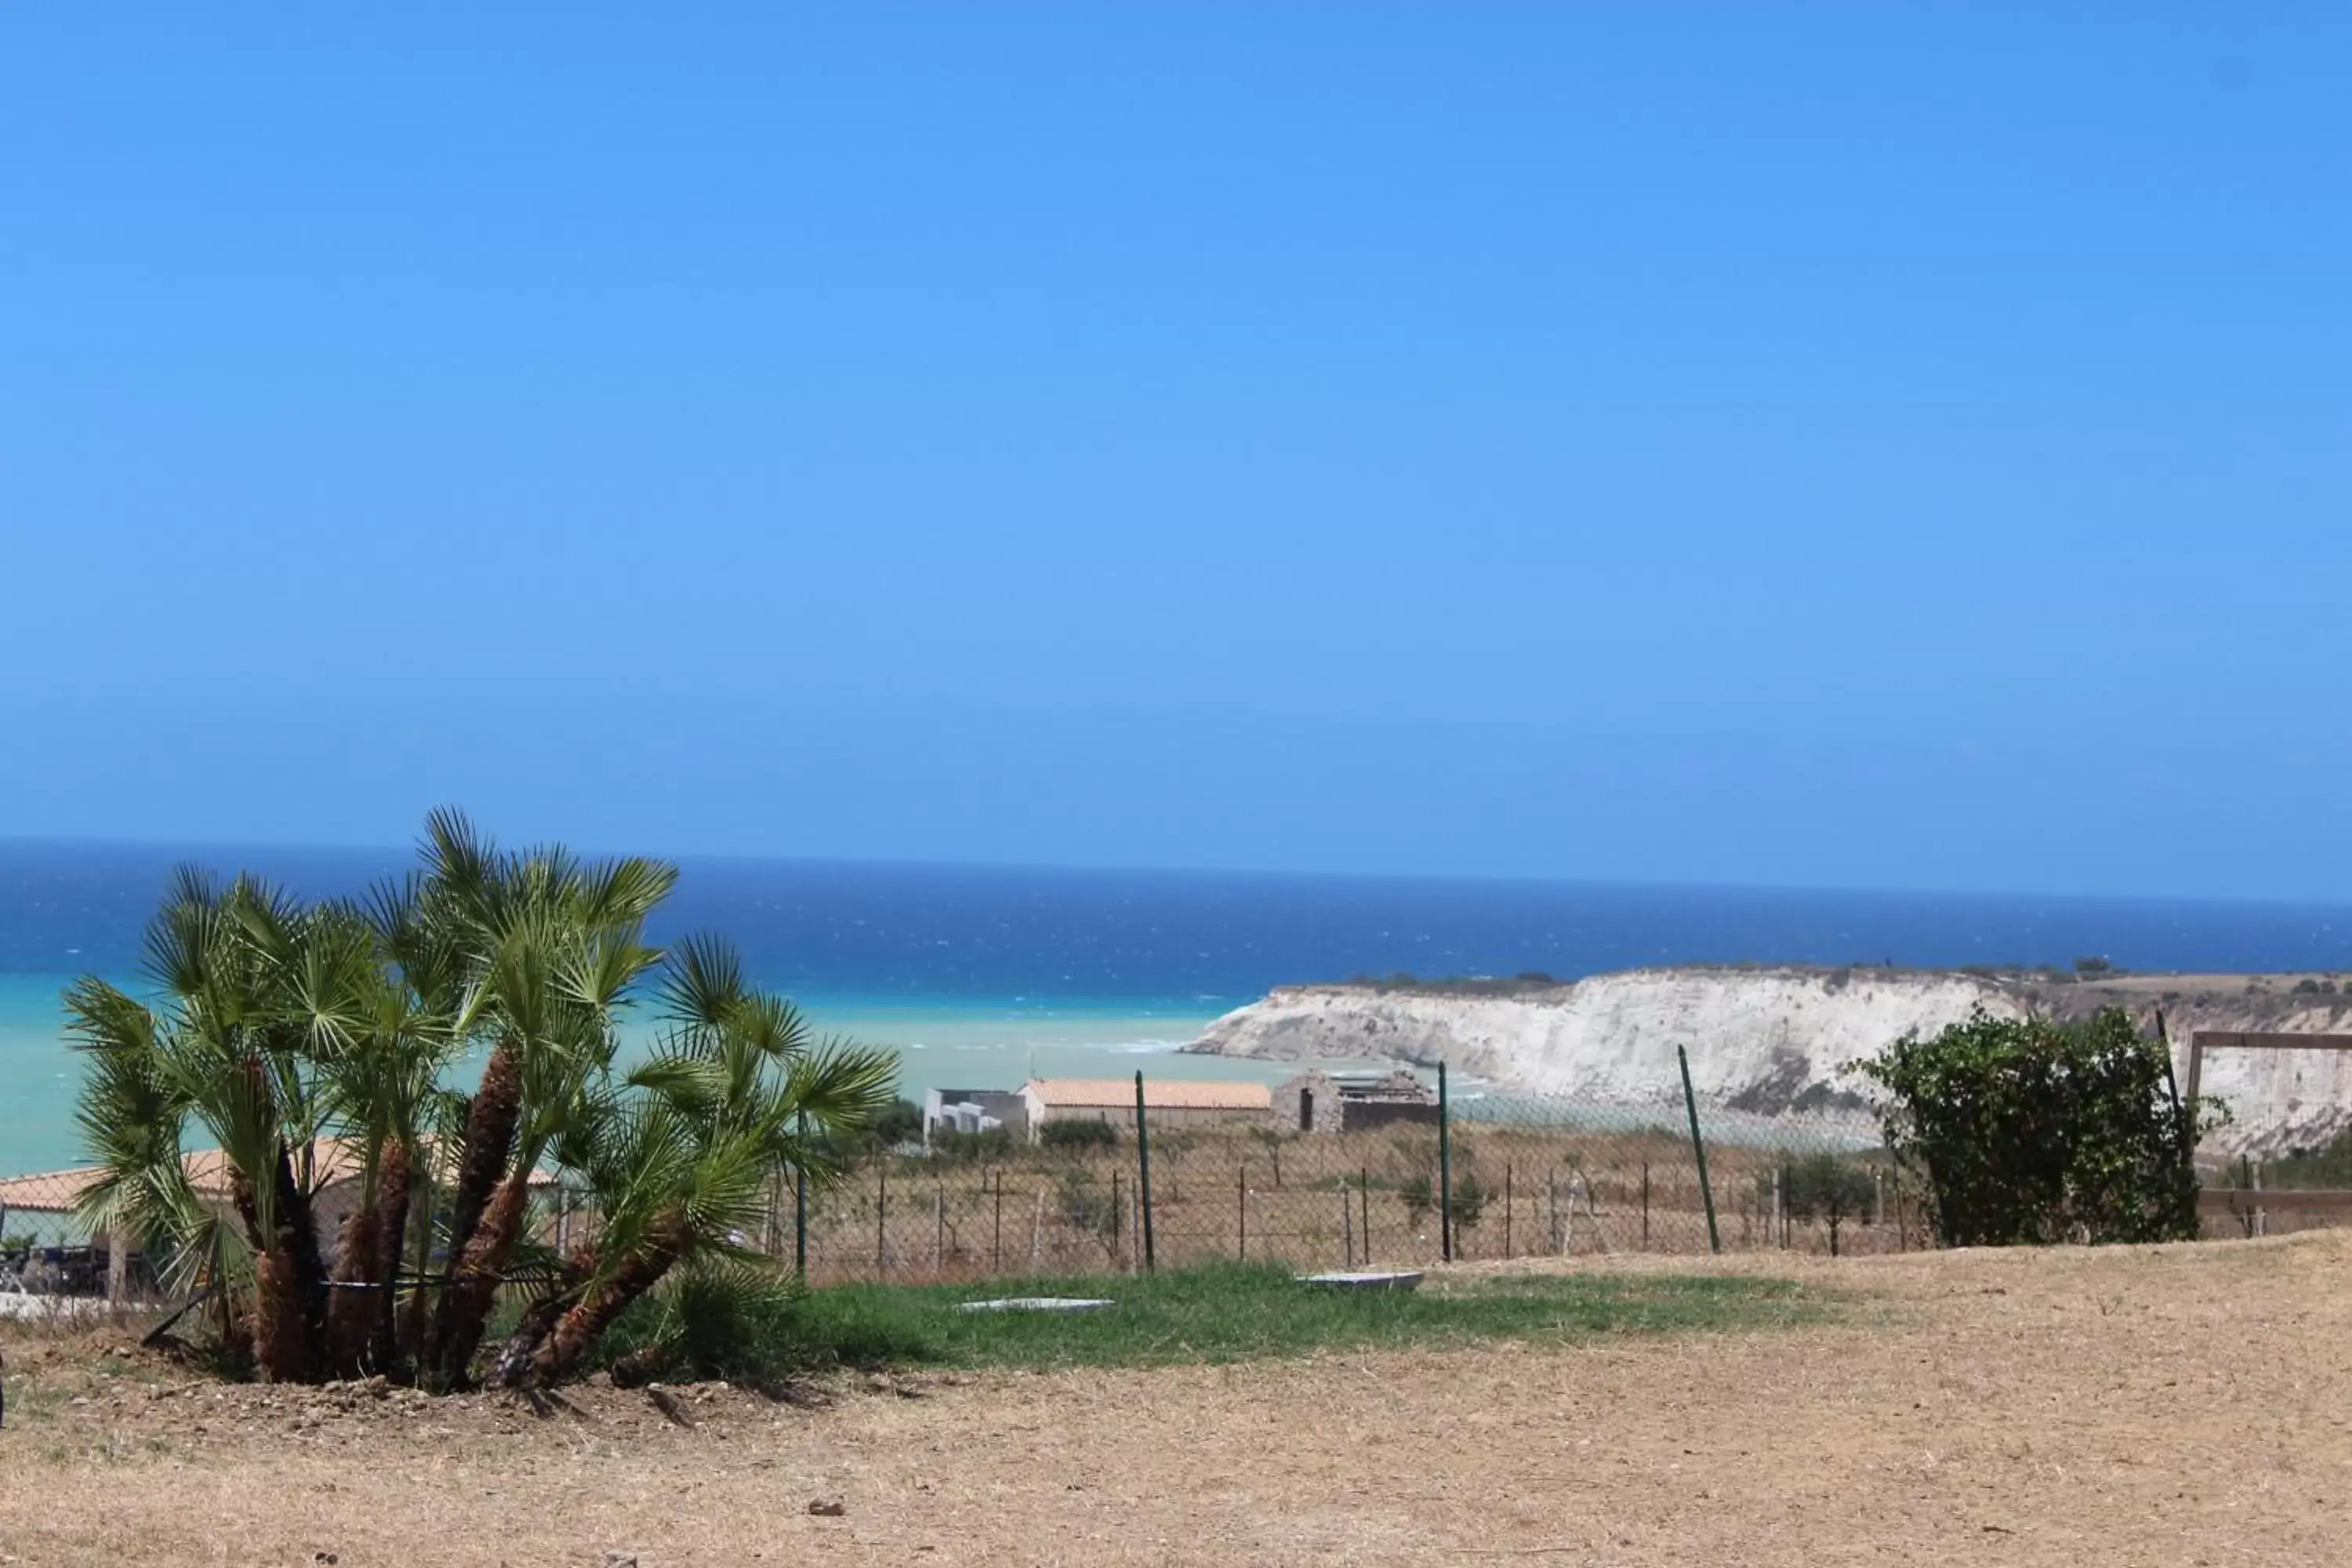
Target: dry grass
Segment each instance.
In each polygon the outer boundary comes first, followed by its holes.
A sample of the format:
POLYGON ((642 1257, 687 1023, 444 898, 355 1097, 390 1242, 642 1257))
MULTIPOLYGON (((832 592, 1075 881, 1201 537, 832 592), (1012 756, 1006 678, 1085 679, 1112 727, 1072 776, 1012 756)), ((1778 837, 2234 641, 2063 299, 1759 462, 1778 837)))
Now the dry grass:
MULTIPOLYGON (((820 1409, 730 1390, 695 1390, 677 1425, 642 1396, 588 1390, 577 1413, 541 1417, 503 1403, 191 1386, 147 1361, 10 1339, 11 1426, 0 1441, 0 1555, 30 1563, 604 1563, 607 1551, 639 1552, 645 1568, 757 1562, 1895 1563, 2318 1565, 2344 1561, 2352 1526, 2352 1237, 2332 1232, 2280 1241, 2096 1251, 1926 1255, 1843 1262, 1769 1256, 1718 1264, 1832 1287, 1861 1304, 1834 1325, 1764 1332, 1437 1352, 1350 1353, 1228 1367, 960 1376, 836 1387, 820 1409), (817 1495, 843 1498, 845 1517, 810 1517, 817 1495)), ((1690 1269, 1681 1258, 1617 1267, 1690 1269)))
MULTIPOLYGON (((1114 1150, 1067 1152, 1024 1147, 999 1164, 897 1158, 865 1166, 811 1201, 808 1240, 811 1278, 823 1285, 851 1280, 962 1281, 1022 1273, 1094 1272, 1139 1265, 1135 1152, 1131 1142, 1114 1150)), ((1165 1266, 1256 1258, 1318 1268, 1360 1266, 1367 1247, 1381 1265, 1419 1268, 1438 1263, 1443 1247, 1435 1215, 1405 1201, 1409 1184, 1433 1191, 1439 1148, 1433 1127, 1266 1139, 1256 1130, 1232 1125, 1154 1133, 1153 1158, 1157 1258, 1165 1266)), ((1469 1257, 1549 1251, 1706 1253, 1709 1237, 1691 1147, 1679 1136, 1460 1121, 1454 1125, 1456 1191, 1474 1177, 1485 1192, 1482 1217, 1457 1236, 1469 1257)), ((1725 1247, 1776 1247, 1769 1194, 1773 1172, 1790 1159, 1835 1147, 1807 1131, 1790 1133, 1785 1149, 1710 1142, 1708 1155, 1725 1247)), ((1889 1252, 1921 1244, 1922 1224, 1891 1183, 1876 1225, 1856 1215, 1842 1226, 1842 1247, 1854 1253, 1889 1252)), ((764 1243, 782 1257, 792 1248, 790 1198, 781 1194, 764 1243)), ((1785 1238, 1795 1250, 1828 1251, 1826 1226, 1797 1222, 1785 1238)))

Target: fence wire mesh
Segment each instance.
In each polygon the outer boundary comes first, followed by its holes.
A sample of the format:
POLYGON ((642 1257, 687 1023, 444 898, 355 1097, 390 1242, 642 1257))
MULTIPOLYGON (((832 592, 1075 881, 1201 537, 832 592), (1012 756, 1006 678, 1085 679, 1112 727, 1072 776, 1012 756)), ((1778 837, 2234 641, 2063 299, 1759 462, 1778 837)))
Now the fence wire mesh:
POLYGON ((1215 1261, 1260 1261, 1302 1270, 1423 1268, 1444 1260, 1782 1248, 1842 1253, 1894 1252, 1926 1244, 1918 1206, 1882 1150, 1874 1124, 1860 1114, 1761 1114, 1700 1106, 1697 1144, 1678 1084, 1647 1102, 1459 1090, 1448 1102, 1360 1119, 1329 1114, 1312 1131, 1266 1116, 1167 1125, 1148 1112, 1149 1178, 1132 1124, 1097 1124, 1093 1142, 948 1140, 926 1153, 901 1149, 864 1159, 834 1183, 776 1185, 762 1247, 783 1261, 803 1260, 810 1282, 946 1282, 1137 1270, 1146 1265, 1145 1205, 1149 1205, 1150 1260, 1162 1268, 1215 1261))

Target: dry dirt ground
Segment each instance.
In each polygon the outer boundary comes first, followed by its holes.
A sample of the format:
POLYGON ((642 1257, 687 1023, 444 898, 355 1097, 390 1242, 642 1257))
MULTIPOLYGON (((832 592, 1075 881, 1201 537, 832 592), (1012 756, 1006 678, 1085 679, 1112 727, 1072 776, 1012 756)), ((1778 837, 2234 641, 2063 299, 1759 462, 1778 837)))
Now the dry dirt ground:
POLYGON ((190 1385, 180 1373, 66 1344, 5 1340, 13 1400, 0 1447, 0 1563, 586 1564, 633 1552, 643 1568, 759 1563, 1544 1563, 1626 1564, 2336 1564, 2352 1561, 2352 1234, 2332 1234, 2150 1249, 1739 1261, 1843 1293, 1837 1322, 1787 1331, 1314 1359, 1226 1368, 925 1377, 896 1385, 847 1381, 822 1400, 783 1405, 741 1390, 681 1390, 680 1425, 639 1394, 584 1390, 576 1413, 543 1417, 492 1399, 430 1403, 360 1388, 302 1394, 190 1385), (812 1516, 814 1498, 839 1499, 839 1517, 812 1516))

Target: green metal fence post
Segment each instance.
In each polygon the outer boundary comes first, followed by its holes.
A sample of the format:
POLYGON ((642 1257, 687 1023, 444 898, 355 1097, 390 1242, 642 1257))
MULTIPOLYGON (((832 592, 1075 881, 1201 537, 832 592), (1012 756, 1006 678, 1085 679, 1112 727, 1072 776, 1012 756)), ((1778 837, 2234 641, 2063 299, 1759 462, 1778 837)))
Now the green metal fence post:
POLYGON ((1148 1126, 1143 1073, 1139 1070, 1135 1075, 1136 1125, 1139 1157, 1139 1180, 1138 1201, 1140 1216, 1145 1269, 1150 1272, 1156 1269, 1154 1222, 1150 1181, 1148 1126))
POLYGON ((1721 1248, 1716 1209, 1712 1196, 1704 1147, 1685 1048, 1678 1045, 1677 1052, 1698 1176, 1707 1223, 1711 1251, 1719 1254, 1721 1248))
POLYGON ((1440 1207, 1442 1258, 1450 1263, 1454 1258, 1453 1213, 1451 1200, 1450 1135, 1450 1104, 1448 1093, 1446 1063, 1438 1063, 1438 1080, 1440 1120, 1440 1207))

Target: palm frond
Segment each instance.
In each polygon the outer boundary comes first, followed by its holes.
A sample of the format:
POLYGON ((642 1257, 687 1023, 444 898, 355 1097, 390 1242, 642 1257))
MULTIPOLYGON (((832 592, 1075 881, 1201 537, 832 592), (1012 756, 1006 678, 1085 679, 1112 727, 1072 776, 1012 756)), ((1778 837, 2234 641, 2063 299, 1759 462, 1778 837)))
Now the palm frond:
POLYGON ((208 872, 192 864, 174 867, 164 899, 142 936, 145 966, 150 976, 164 992, 184 996, 204 990, 209 974, 209 960, 216 946, 221 920, 217 887, 208 872))
POLYGON ((797 1055, 807 1049, 809 1032, 804 1017, 790 1001, 768 993, 757 993, 746 998, 727 1021, 730 1031, 740 1035, 750 1047, 768 1057, 781 1058, 797 1055))
POLYGON ((745 999, 747 990, 740 960, 732 945, 709 933, 696 933, 678 942, 669 952, 656 992, 661 1015, 672 1020, 695 1026, 714 1029, 723 1025, 745 999))
POLYGON ((837 1136, 860 1134, 873 1126, 896 1099, 898 1065, 893 1054, 834 1037, 791 1060, 782 1091, 794 1112, 804 1114, 818 1131, 837 1136))
POLYGON ((676 866, 646 858, 632 857, 593 865, 576 873, 583 916, 590 924, 603 926, 640 923, 675 889, 678 874, 676 866))

